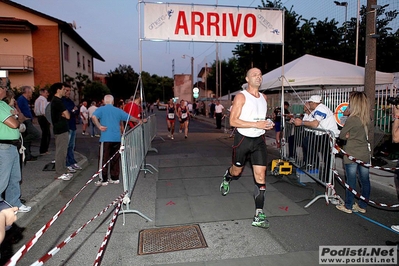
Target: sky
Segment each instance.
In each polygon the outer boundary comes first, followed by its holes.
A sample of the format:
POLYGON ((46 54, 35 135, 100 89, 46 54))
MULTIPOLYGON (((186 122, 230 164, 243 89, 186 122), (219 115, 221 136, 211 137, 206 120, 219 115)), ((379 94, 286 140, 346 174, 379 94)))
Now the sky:
MULTIPOLYGON (((75 22, 77 26, 76 31, 86 42, 104 58, 105 62, 94 60, 94 71, 106 74, 121 65, 131 65, 136 72, 140 72, 139 27, 139 2, 135 0, 12 0, 15 2, 50 16, 69 23, 75 22)), ((194 57, 194 70, 195 76, 206 63, 212 63, 216 57, 216 45, 212 43, 186 42, 160 42, 142 41, 142 70, 160 76, 172 77, 172 73, 177 74, 191 74, 191 64, 190 57, 194 57)), ((333 0, 282 0, 283 4, 289 9, 292 5, 295 12, 308 19, 314 17, 318 20, 330 19, 334 18, 341 23, 345 20, 346 11, 348 19, 356 16, 357 8, 357 0, 347 0, 348 4, 347 8, 335 5, 333 0)), ((169 3, 190 3, 208 5, 215 5, 255 7, 262 4, 260 0, 180 0, 169 3)), ((219 58, 226 59, 233 57, 232 51, 237 44, 231 43, 220 43, 219 58)), ((392 3, 398 0, 378 0, 378 4, 385 2, 392 3)), ((361 5, 365 5, 367 0, 360 0, 361 5)))

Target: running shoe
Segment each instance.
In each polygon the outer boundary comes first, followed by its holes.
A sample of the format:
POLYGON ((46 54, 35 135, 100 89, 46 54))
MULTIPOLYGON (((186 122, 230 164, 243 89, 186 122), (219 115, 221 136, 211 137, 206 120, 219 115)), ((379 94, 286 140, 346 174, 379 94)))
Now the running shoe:
POLYGON ((171 137, 172 141, 174 138, 174 136, 172 134, 171 137))
POLYGON ((228 174, 228 170, 227 168, 225 175, 224 173, 223 181, 220 186, 220 191, 222 195, 222 196, 226 196, 229 192, 229 185, 231 181, 231 178, 228 182, 226 177, 228 174))
POLYGON ((119 184, 120 182, 120 180, 114 180, 110 179, 109 178, 108 183, 113 184, 119 184))
POLYGON ((259 215, 254 216, 253 223, 252 221, 252 226, 259 227, 266 229, 270 228, 269 227, 269 222, 266 218, 266 215, 262 212, 261 212, 257 214, 259 215))

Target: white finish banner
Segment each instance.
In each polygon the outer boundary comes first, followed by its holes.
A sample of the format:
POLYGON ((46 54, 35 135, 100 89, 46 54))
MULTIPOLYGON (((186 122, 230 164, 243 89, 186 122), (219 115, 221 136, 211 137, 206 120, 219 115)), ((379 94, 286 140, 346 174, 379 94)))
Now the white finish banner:
POLYGON ((259 43, 264 43, 283 44, 283 10, 264 10, 253 8, 221 6, 185 5, 162 3, 144 3, 144 34, 143 39, 149 40, 186 41, 209 42, 259 43))

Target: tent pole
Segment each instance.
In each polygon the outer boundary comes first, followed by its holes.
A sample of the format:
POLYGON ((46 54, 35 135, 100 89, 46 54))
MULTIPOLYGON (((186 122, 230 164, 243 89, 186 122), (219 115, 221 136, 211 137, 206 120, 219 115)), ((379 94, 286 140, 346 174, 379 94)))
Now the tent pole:
MULTIPOLYGON (((280 102, 281 114, 283 114, 284 114, 284 100, 285 102, 284 95, 284 89, 285 71, 284 73, 285 51, 284 39, 285 15, 284 10, 282 10, 282 17, 283 33, 282 54, 282 64, 281 85, 281 104, 280 102)), ((282 115, 281 118, 281 127, 280 136, 282 136, 280 140, 280 153, 282 157, 282 158, 286 157, 285 140, 284 130, 285 126, 285 117, 282 115)))

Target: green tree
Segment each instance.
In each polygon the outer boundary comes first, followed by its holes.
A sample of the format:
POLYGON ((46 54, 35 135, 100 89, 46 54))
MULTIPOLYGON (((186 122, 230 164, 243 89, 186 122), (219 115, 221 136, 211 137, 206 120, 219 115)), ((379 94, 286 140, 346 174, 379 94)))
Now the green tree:
POLYGON ((89 101, 93 101, 93 100, 98 102, 102 100, 106 94, 110 94, 111 93, 109 88, 100 82, 95 81, 86 85, 83 90, 83 94, 85 99, 89 101))
POLYGON ((148 102, 154 102, 158 99, 162 99, 164 92, 166 99, 173 97, 173 79, 166 77, 160 77, 156 75, 151 75, 150 73, 143 71, 140 77, 140 73, 136 73, 131 66, 124 65, 120 65, 115 70, 108 73, 106 78, 107 84, 110 90, 112 95, 117 99, 127 99, 136 93, 140 93, 141 85, 143 89, 143 101, 148 102))
MULTIPOLYGON (((262 5, 258 8, 283 8, 285 13, 284 46, 284 62, 286 63, 296 59, 306 54, 311 54, 317 56, 354 64, 355 60, 356 42, 356 18, 352 18, 340 27, 335 19, 330 20, 326 19, 318 21, 314 18, 306 19, 294 12, 292 5, 289 9, 283 6, 281 0, 273 1, 266 1, 262 0, 262 5)), ((376 32, 379 36, 377 40, 377 69, 381 71, 390 72, 395 72, 399 71, 399 47, 397 44, 399 40, 399 31, 393 32, 389 25, 398 15, 398 10, 387 12, 385 11, 387 4, 376 11, 377 20, 376 27, 376 32)), ((239 73, 245 73, 250 67, 259 67, 264 74, 282 65, 282 46, 271 44, 243 44, 237 46, 232 52, 238 61, 239 73)), ((361 18, 359 30, 358 61, 358 65, 364 66, 365 58, 365 41, 366 7, 362 6, 360 13, 361 18)))
MULTIPOLYGON (((222 96, 228 94, 229 91, 232 92, 239 90, 241 86, 245 81, 245 74, 247 73, 241 71, 241 67, 239 67, 237 59, 233 57, 226 60, 221 60, 221 74, 222 78, 219 82, 222 87, 222 96)), ((216 69, 216 60, 212 65, 211 70, 207 78, 207 86, 208 90, 212 90, 212 91, 216 92, 216 75, 215 77, 216 69)))
POLYGON ((86 85, 90 83, 91 81, 89 78, 89 76, 78 72, 75 72, 76 76, 74 77, 70 77, 69 75, 65 74, 64 77, 64 82, 69 83, 67 84, 71 85, 71 88, 74 92, 73 97, 75 98, 71 99, 75 101, 78 100, 80 104, 83 98, 83 89, 86 85), (76 99, 76 96, 78 96, 78 99, 76 99))
POLYGON ((130 65, 120 65, 114 70, 107 73, 106 81, 107 85, 115 99, 128 99, 132 94, 133 96, 138 80, 139 74, 134 71, 130 65))

